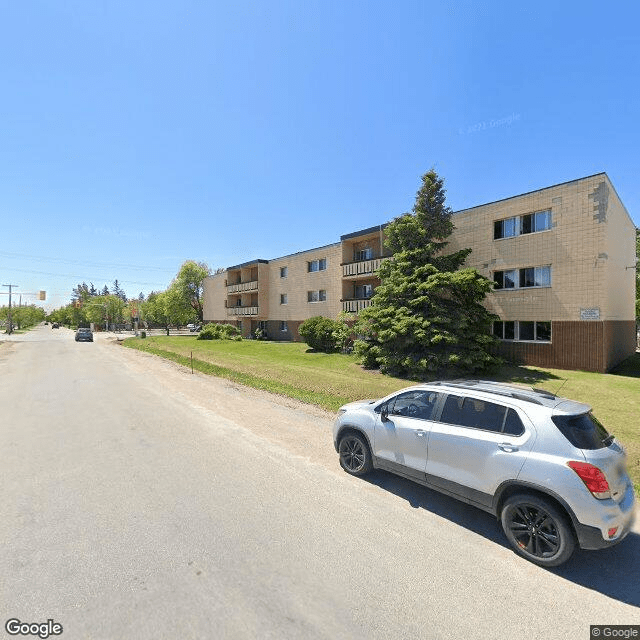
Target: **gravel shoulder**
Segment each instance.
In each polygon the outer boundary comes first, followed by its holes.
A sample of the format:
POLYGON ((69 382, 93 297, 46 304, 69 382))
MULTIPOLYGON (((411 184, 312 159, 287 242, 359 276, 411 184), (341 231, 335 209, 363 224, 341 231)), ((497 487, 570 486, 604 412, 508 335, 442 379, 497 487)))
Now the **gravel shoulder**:
POLYGON ((188 368, 155 355, 124 347, 114 338, 108 337, 99 341, 112 349, 133 376, 142 378, 155 387, 163 387, 170 393, 179 397, 186 403, 205 412, 210 411, 265 439, 286 449, 295 455, 340 470, 332 442, 332 426, 336 415, 320 408, 278 395, 248 387, 196 371, 192 374, 188 368))

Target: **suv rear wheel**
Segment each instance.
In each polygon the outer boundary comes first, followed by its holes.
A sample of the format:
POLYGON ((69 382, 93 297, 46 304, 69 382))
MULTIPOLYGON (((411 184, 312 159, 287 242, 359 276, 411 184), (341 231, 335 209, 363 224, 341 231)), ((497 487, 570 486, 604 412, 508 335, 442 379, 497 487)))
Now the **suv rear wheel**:
POLYGON ((517 553, 536 564, 546 567, 557 566, 567 561, 571 556, 575 548, 575 538, 571 527, 565 514, 550 501, 534 495, 519 494, 511 497, 504 504, 501 515, 502 528, 510 543, 517 553))
POLYGON ((355 476, 362 476, 370 472, 373 466, 371 455, 368 445, 363 436, 354 432, 350 432, 341 437, 338 448, 340 463, 343 469, 348 473, 355 476))

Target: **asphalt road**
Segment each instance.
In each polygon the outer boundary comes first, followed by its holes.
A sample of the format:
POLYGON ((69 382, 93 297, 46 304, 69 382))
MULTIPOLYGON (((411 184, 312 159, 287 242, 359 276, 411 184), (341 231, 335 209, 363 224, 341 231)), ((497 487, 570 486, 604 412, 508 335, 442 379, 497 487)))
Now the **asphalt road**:
POLYGON ((578 552, 566 566, 550 571, 536 567, 511 553, 493 517, 380 471, 367 480, 354 479, 340 470, 331 440, 331 415, 198 374, 113 344, 108 336, 99 335, 95 343, 74 343, 72 331, 44 326, 0 344, 0 637, 12 637, 4 630, 5 620, 61 623, 63 640, 79 639, 300 638, 538 638, 589 639, 589 624, 640 624, 640 536, 637 531, 616 548, 600 552, 578 552))

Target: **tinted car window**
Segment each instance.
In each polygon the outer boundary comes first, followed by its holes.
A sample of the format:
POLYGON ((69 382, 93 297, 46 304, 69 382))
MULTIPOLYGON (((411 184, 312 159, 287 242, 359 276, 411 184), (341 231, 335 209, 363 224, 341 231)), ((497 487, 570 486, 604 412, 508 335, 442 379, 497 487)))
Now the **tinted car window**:
POLYGON ((503 432, 510 435, 520 435, 524 433, 524 426, 520 418, 515 410, 510 407, 507 412, 506 418, 504 424, 503 432))
POLYGON ((552 416, 552 420, 556 426, 572 445, 580 449, 592 450, 597 449, 604 448, 610 444, 611 438, 604 426, 590 413, 575 415, 564 415, 552 416))
POLYGON ((389 415, 395 415, 423 419, 430 419, 438 396, 436 392, 421 390, 414 390, 409 392, 403 393, 391 399, 387 403, 387 411, 389 415))
POLYGON ((516 412, 502 405, 486 401, 452 395, 448 395, 441 416, 440 421, 445 423, 498 432, 502 432, 504 427, 506 433, 518 435, 523 432, 524 428, 516 412))

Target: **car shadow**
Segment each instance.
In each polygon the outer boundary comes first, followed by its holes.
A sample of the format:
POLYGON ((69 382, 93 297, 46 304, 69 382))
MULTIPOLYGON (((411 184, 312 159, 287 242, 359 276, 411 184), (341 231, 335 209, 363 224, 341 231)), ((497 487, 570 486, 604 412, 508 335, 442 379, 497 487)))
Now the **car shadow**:
MULTIPOLYGON (((632 531, 626 539, 613 547, 596 551, 586 551, 578 548, 568 562, 558 567, 547 569, 552 573, 577 584, 640 609, 640 535, 632 531)), ((414 508, 427 510, 508 549, 511 549, 502 531, 500 524, 494 516, 475 507, 385 471, 375 470, 362 479, 405 500, 414 508)))

